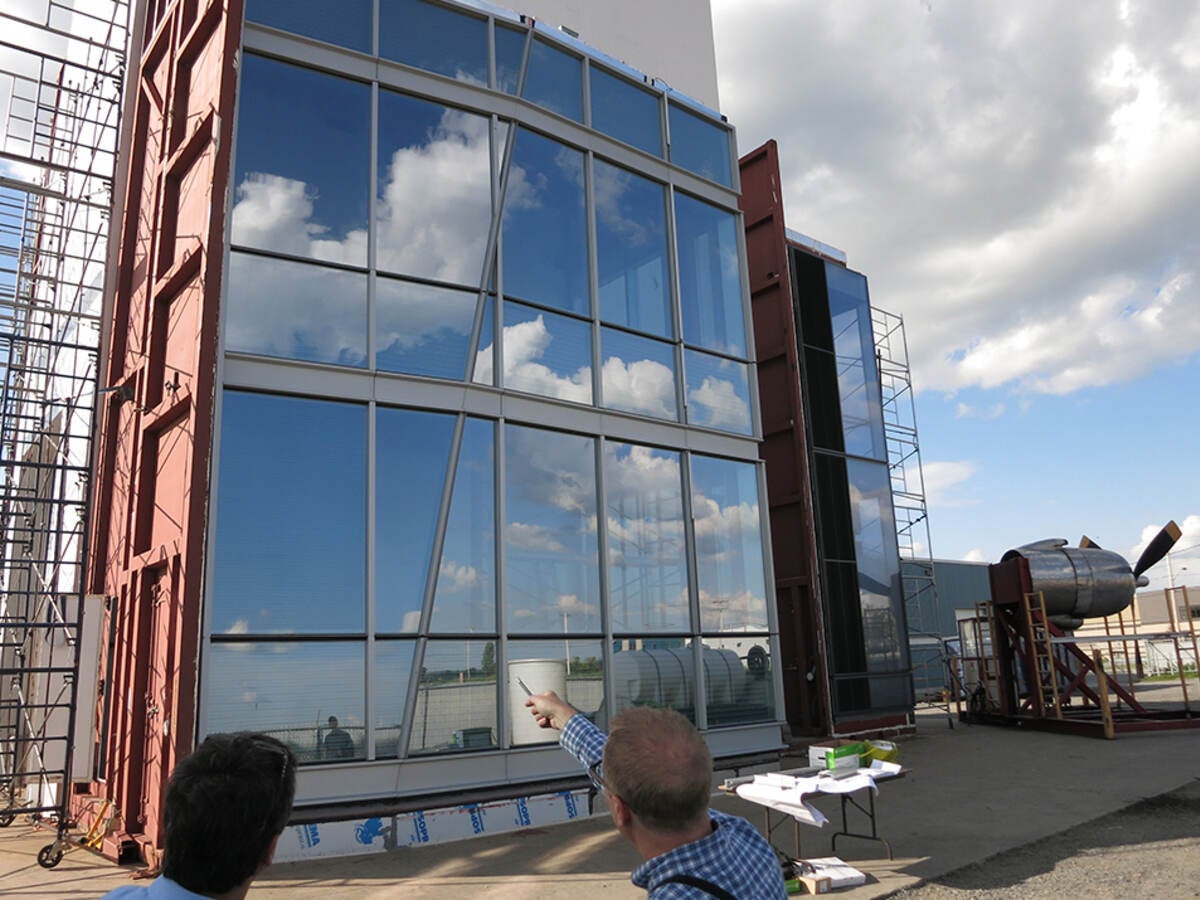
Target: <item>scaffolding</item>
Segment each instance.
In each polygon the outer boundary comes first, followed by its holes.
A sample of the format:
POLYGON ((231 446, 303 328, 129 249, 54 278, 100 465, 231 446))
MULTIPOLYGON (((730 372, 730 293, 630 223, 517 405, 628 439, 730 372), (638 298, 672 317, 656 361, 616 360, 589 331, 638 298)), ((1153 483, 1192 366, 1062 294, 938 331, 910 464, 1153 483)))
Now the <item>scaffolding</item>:
POLYGON ((902 585, 911 657, 914 669, 914 686, 916 698, 943 701, 957 679, 957 672, 940 625, 940 612, 935 578, 916 419, 915 404, 904 324, 901 316, 873 307, 872 320, 881 393, 881 406, 890 476, 898 547, 902 563, 902 585), (935 692, 920 690, 921 684, 939 685, 935 692))
POLYGON ((53 867, 62 856, 72 781, 91 778, 85 754, 72 753, 79 712, 80 655, 98 647, 98 627, 85 627, 85 576, 91 449, 103 301, 129 19, 129 0, 37 0, 0 10, 0 258, 0 776, 0 825, 9 825, 18 814, 56 823, 60 839, 39 853, 39 864, 53 867))

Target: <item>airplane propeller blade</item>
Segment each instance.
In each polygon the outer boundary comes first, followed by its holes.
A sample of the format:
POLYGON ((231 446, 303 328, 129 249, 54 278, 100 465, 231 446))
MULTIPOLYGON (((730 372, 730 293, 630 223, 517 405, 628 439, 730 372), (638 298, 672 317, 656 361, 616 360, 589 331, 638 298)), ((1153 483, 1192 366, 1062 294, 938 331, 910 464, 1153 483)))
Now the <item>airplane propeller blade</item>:
POLYGON ((1163 559, 1182 535, 1182 531, 1173 520, 1168 522, 1150 542, 1142 553, 1133 569, 1133 573, 1136 577, 1163 559))

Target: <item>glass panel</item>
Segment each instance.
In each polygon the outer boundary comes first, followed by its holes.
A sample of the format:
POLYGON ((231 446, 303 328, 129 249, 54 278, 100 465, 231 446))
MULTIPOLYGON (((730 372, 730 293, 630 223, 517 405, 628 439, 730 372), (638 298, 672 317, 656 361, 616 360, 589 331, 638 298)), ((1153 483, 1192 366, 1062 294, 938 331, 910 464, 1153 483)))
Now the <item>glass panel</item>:
POLYGON ((846 453, 886 460, 879 380, 876 360, 873 327, 865 277, 836 265, 827 265, 827 281, 837 369, 837 377, 846 453))
POLYGON ((604 328, 601 333, 603 364, 601 374, 604 407, 643 414, 678 422, 674 349, 672 345, 612 329, 604 328))
POLYGON ((596 502, 595 441, 590 438, 510 425, 505 428, 506 570, 505 596, 508 631, 528 633, 600 632, 601 626, 596 502))
POLYGON ((380 0, 380 56, 481 86, 488 85, 488 49, 486 21, 422 0, 380 0))
POLYGON ((589 313, 587 241, 584 199, 583 154, 554 141, 524 130, 517 130, 504 203, 503 277, 505 293, 581 314, 589 313))
POLYGON ((206 685, 204 693, 208 733, 251 731, 270 734, 289 746, 301 764, 365 758, 365 733, 364 643, 360 642, 321 642, 213 643, 206 655, 206 685), (342 733, 331 735, 330 717, 336 718, 336 728, 342 733))
POLYGON ((582 85, 582 64, 580 59, 559 49, 536 37, 531 48, 528 69, 522 95, 525 99, 554 112, 579 122, 583 122, 582 85))
POLYGON ((366 274, 236 252, 231 252, 224 347, 229 351, 357 367, 366 366, 367 282, 366 274))
POLYGON ((832 353, 805 345, 804 350, 804 362, 807 375, 806 384, 811 412, 809 432, 814 446, 844 453, 844 431, 842 425, 841 405, 838 394, 837 373, 835 358, 832 353))
POLYGON ((226 391, 222 409, 219 482, 211 628, 214 634, 241 634, 361 632, 364 627, 366 516, 366 408, 352 404, 226 391))
POLYGON ((774 720, 775 711, 773 684, 771 674, 770 640, 767 634, 703 638, 703 660, 705 677, 708 721, 709 726, 715 726, 774 720))
POLYGON ((669 103, 670 152, 669 157, 672 162, 701 176, 726 186, 732 186, 730 143, 730 132, 726 128, 687 110, 674 103, 669 103))
POLYGON ((417 694, 409 746, 410 754, 442 753, 496 747, 497 710, 495 644, 494 639, 431 641, 426 645, 417 694), (490 655, 490 666, 484 665, 490 655))
POLYGON ((238 128, 231 233, 232 243, 311 258, 357 265, 366 265, 370 148, 371 95, 367 85, 246 53, 238 104, 238 128), (304 97, 302 104, 280 102, 280 97, 304 97))
POLYGON ((479 347, 474 362, 471 379, 475 383, 491 385, 495 385, 494 359, 495 361, 494 328, 495 305, 493 297, 489 297, 485 300, 483 316, 480 332, 479 347))
POLYGON ((371 53, 372 0, 341 0, 336 6, 324 0, 246 0, 246 21, 259 23, 366 53, 371 53))
POLYGON ((601 316, 606 321, 669 338, 673 336, 667 254, 664 189, 662 185, 597 159, 594 168, 594 181, 601 316))
POLYGON ((539 728, 525 705, 526 695, 518 678, 534 693, 552 689, 578 710, 593 719, 603 713, 604 697, 603 674, 603 644, 600 640, 570 639, 566 640, 510 640, 507 647, 509 662, 504 694, 513 728, 513 746, 557 742, 558 734, 552 730, 539 728))
POLYGON ((858 578, 854 564, 847 562, 825 562, 823 588, 826 619, 832 653, 833 671, 838 674, 863 673, 867 667, 863 641, 863 633, 858 578))
POLYGON ((377 263, 380 270, 479 287, 492 214, 488 118, 390 91, 379 91, 379 185, 376 209, 377 263))
POLYGON ((662 140, 659 112, 659 96, 592 64, 589 70, 592 114, 591 126, 597 130, 656 156, 662 156, 662 140))
POLYGON ((612 631, 622 633, 645 633, 690 630, 680 459, 679 453, 636 445, 610 443, 605 446, 604 465, 608 565, 612 631))
POLYGON ((747 435, 752 433, 752 424, 749 386, 748 365, 692 350, 685 350, 684 357, 687 376, 687 418, 690 423, 747 435))
POLYGON ((768 630, 767 605, 762 544, 763 532, 759 506, 757 468, 754 464, 693 455, 691 459, 693 522, 696 546, 697 583, 700 601, 701 629, 716 632, 768 630))
POLYGON ((393 758, 399 756, 399 742, 404 715, 407 691, 412 669, 415 642, 406 640, 375 642, 374 684, 375 696, 375 758, 393 758))
POLYGON ((477 294, 379 277, 377 281, 376 306, 376 365, 379 370, 457 380, 462 380, 467 366, 470 341, 478 298, 477 294))
POLYGON ((376 622, 376 632, 416 632, 418 627, 456 419, 451 415, 380 407, 376 419, 376 622))
POLYGON ((438 572, 431 629, 438 632, 466 633, 495 631, 495 563, 493 422, 469 418, 465 423, 455 479, 447 529, 438 572))
POLYGON ((614 642, 613 667, 614 694, 613 715, 631 706, 645 705, 674 708, 695 722, 695 662, 692 648, 685 644, 691 640, 680 637, 667 639, 619 639, 614 642))
POLYGON ((847 466, 850 483, 851 510, 854 530, 859 593, 868 671, 891 671, 907 667, 905 628, 903 623, 900 572, 889 472, 887 465, 849 460, 847 466))
POLYGON ((735 214, 676 192, 675 201, 684 342, 719 352, 745 358, 746 344, 737 235, 737 220, 735 214))
POLYGON ((497 78, 497 88, 505 93, 516 94, 519 84, 519 79, 527 33, 526 31, 504 26, 497 23, 495 29, 495 47, 497 78))
POLYGON ((590 324, 585 322, 536 310, 513 303, 506 303, 504 309, 503 359, 504 363, 504 387, 584 404, 592 403, 590 324))

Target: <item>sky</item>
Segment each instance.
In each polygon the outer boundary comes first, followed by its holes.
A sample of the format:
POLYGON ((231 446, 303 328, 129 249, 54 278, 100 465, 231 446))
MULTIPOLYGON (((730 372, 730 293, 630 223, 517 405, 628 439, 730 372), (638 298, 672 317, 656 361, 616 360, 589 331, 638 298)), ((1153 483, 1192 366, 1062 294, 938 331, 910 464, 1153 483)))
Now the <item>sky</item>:
MULTIPOLYGON (((1184 529, 1170 560, 1176 584, 1200 585, 1200 426, 1196 398, 1200 380, 1200 214, 1200 6, 1191 2, 1013 2, 712 0, 721 110, 736 128, 740 155, 774 138, 779 146, 787 226, 845 251, 850 266, 869 277, 872 305, 904 317, 929 518, 932 557, 995 562, 1008 549, 1043 538, 1090 539, 1132 560, 1171 518, 1184 529)), ((1165 560, 1147 572, 1153 589, 1170 583, 1165 560)))

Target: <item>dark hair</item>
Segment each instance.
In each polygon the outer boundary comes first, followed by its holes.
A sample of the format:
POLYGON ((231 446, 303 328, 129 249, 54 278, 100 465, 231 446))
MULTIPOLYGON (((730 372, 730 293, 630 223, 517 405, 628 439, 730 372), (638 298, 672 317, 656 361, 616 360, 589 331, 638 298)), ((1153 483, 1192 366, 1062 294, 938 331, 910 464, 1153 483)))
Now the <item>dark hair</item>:
POLYGON ((194 893, 223 893, 250 879, 264 864, 271 841, 287 827, 295 792, 295 756, 281 741, 265 735, 244 732, 209 735, 192 754, 176 764, 165 796, 162 874, 194 893))
POLYGON ((614 717, 603 757, 604 779, 610 791, 620 797, 647 827, 659 831, 674 832, 692 825, 707 812, 712 788, 712 758, 704 739, 690 721, 675 710, 633 706, 614 717))

